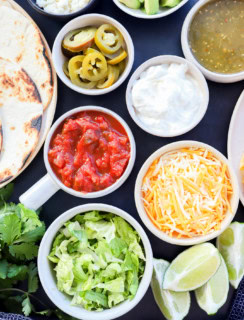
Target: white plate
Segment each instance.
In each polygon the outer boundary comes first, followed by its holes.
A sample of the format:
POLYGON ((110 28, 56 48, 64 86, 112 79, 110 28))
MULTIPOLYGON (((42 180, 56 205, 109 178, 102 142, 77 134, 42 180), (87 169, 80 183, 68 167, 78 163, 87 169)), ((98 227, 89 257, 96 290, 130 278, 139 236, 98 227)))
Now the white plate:
POLYGON ((121 10, 130 15, 138 18, 149 19, 155 19, 163 17, 169 15, 174 12, 178 10, 180 8, 187 2, 190 0, 183 0, 176 6, 172 8, 166 8, 160 7, 160 9, 158 13, 153 15, 148 15, 141 10, 139 9, 132 9, 123 4, 118 0, 113 0, 114 4, 121 9, 121 10))
POLYGON ((228 158, 231 163, 234 170, 238 179, 239 186, 240 192, 240 200, 244 206, 244 185, 242 182, 242 177, 241 173, 239 169, 240 163, 241 158, 244 153, 244 89, 238 100, 234 110, 232 116, 229 128, 228 137, 228 158))

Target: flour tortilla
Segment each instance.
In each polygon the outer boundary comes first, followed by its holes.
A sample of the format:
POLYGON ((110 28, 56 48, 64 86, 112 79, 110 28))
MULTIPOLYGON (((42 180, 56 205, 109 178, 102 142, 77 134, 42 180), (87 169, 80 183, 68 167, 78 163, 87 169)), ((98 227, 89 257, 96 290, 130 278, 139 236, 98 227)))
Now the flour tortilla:
POLYGON ((3 141, 3 137, 2 122, 0 117, 0 155, 1 153, 3 141))
POLYGON ((9 0, 0 0, 0 6, 6 6, 12 8, 11 4, 7 1, 9 0))
POLYGON ((0 0, 0 29, 1 33, 0 40, 0 57, 7 59, 20 65, 34 81, 39 91, 44 108, 45 110, 47 108, 52 98, 53 92, 53 83, 52 70, 47 52, 40 33, 37 27, 27 18, 22 14, 12 8, 7 6, 8 1, 0 0))
POLYGON ((2 121, 3 143, 2 150, 0 156, 0 185, 17 175, 28 159, 31 156, 37 145, 42 122, 43 111, 43 107, 39 93, 37 88, 32 80, 24 70, 18 65, 4 59, 0 58, 0 117, 2 121))

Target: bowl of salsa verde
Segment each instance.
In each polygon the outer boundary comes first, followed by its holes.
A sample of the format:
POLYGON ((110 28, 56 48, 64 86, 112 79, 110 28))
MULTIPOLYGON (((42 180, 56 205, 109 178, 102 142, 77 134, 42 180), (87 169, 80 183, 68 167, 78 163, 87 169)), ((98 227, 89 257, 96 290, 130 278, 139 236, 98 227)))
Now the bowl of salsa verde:
POLYGON ((197 65, 207 79, 217 82, 227 83, 240 81, 244 79, 244 0, 199 0, 189 12, 184 22, 181 35, 181 40, 183 52, 186 58, 197 65))
POLYGON ((45 142, 44 151, 44 160, 48 173, 32 187, 20 197, 21 202, 34 210, 39 207, 49 199, 55 192, 61 189, 75 196, 85 198, 95 198, 107 195, 121 186, 125 181, 129 175, 134 165, 136 151, 134 138, 130 129, 124 120, 117 114, 105 108, 93 106, 87 106, 74 109, 66 113, 57 120, 52 127, 45 142))

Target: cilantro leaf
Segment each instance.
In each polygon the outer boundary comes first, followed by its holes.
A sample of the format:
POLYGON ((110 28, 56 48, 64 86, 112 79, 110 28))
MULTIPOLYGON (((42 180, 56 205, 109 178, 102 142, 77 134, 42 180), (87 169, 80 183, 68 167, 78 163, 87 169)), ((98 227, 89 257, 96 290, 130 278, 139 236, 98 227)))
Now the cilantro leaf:
POLYGON ((28 270, 27 266, 23 265, 19 266, 15 264, 11 264, 10 266, 9 264, 8 272, 7 274, 8 278, 15 278, 16 280, 20 279, 21 280, 26 277, 25 276, 28 270))
POLYGON ((38 252, 38 246, 33 243, 20 243, 22 244, 17 244, 9 246, 9 251, 12 256, 18 259, 23 260, 30 260, 37 256, 38 252))
POLYGON ((2 279, 6 279, 8 270, 8 264, 7 260, 3 259, 5 260, 1 260, 0 263, 0 278, 2 279))
POLYGON ((36 212, 33 210, 26 208, 23 204, 19 203, 16 208, 17 212, 20 214, 22 225, 22 233, 25 233, 35 229, 37 227, 41 227, 42 225, 41 221, 40 221, 38 216, 36 212))
POLYGON ((14 185, 13 183, 9 183, 6 187, 0 189, 0 205, 1 207, 4 203, 4 202, 8 200, 12 194, 13 193, 14 185))
POLYGON ((47 316, 49 317, 52 313, 52 310, 48 309, 40 311, 37 311, 39 312, 35 311, 35 314, 47 316))
POLYGON ((29 316, 34 309, 32 304, 31 304, 30 300, 28 296, 26 296, 26 297, 22 302, 22 310, 25 316, 29 316))
POLYGON ((11 213, 16 213, 16 205, 13 203, 3 203, 5 204, 1 207, 0 205, 0 218, 2 218, 6 215, 10 214, 11 213))
POLYGON ((4 279, 0 279, 0 288, 3 289, 10 288, 18 281, 8 278, 4 279))
POLYGON ((38 287, 38 283, 37 268, 35 264, 36 263, 31 262, 29 265, 28 270, 29 271, 28 276, 28 291, 29 293, 33 293, 37 291, 38 287))
POLYGON ((36 228, 21 235, 18 239, 14 241, 14 245, 15 244, 23 242, 27 243, 31 242, 35 242, 41 239, 45 232, 45 226, 43 222, 41 226, 36 228))
POLYGON ((19 217, 15 214, 11 213, 11 214, 6 215, 0 219, 0 237, 5 243, 9 245, 13 243, 14 240, 20 236, 21 232, 21 223, 19 217))

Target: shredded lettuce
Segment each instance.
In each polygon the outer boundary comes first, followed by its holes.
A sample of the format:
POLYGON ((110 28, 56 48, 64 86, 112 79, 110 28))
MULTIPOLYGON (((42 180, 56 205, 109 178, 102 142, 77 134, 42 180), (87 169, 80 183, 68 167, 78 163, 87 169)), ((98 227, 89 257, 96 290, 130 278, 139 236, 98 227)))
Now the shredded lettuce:
POLYGON ((139 235, 125 220, 111 213, 92 211, 84 214, 80 214, 66 223, 59 231, 54 240, 51 251, 48 257, 50 261, 54 264, 54 269, 56 273, 57 286, 60 291, 72 296, 71 305, 80 305, 86 309, 92 311, 101 311, 115 306, 128 299, 133 299, 136 294, 145 266, 145 259, 144 252, 139 235))

